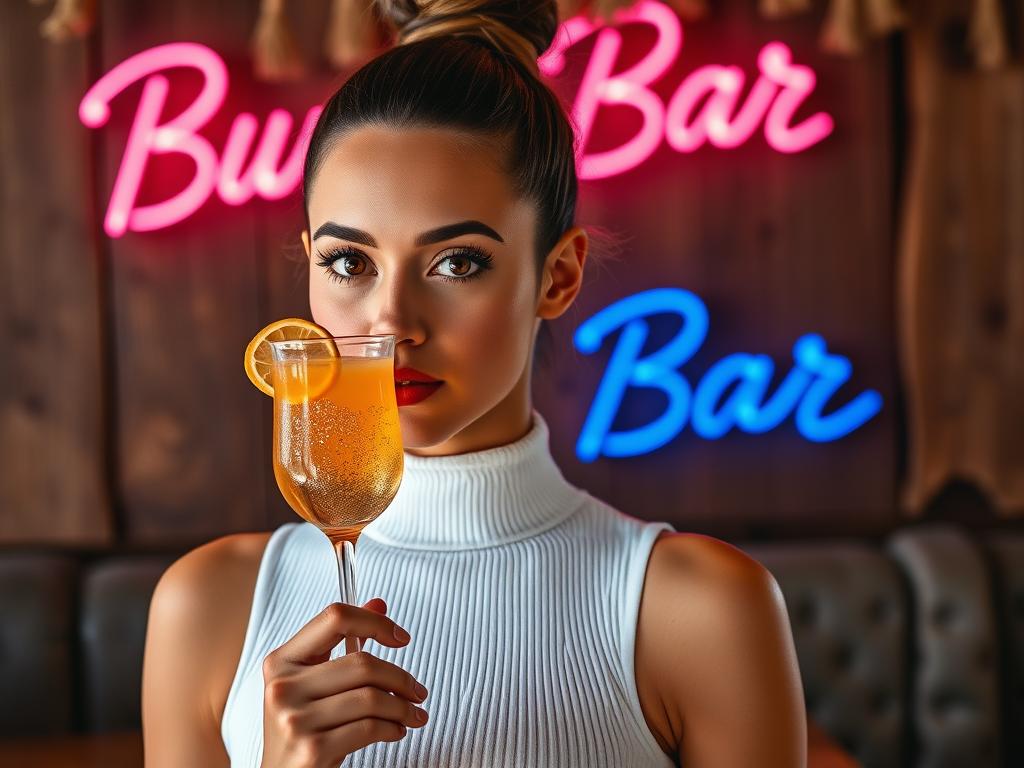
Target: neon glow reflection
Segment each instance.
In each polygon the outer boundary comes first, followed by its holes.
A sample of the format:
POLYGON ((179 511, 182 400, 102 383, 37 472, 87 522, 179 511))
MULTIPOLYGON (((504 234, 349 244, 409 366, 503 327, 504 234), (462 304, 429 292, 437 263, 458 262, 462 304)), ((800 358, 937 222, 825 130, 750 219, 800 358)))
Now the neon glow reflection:
POLYGON ((615 458, 649 453, 673 440, 689 422, 698 436, 711 440, 723 437, 732 429, 758 435, 779 426, 792 412, 799 434, 815 443, 838 440, 866 423, 882 409, 882 396, 874 390, 867 390, 826 416, 821 415, 832 396, 852 375, 852 366, 848 358, 827 352, 825 341, 817 334, 805 334, 793 344, 794 365, 772 395, 767 392, 776 366, 766 354, 734 353, 714 363, 694 387, 677 369, 692 359, 707 337, 709 322, 707 307, 694 293, 678 288, 657 288, 629 296, 606 307, 581 324, 573 337, 576 348, 588 355, 598 351, 608 335, 622 328, 576 444, 577 457, 588 463, 602 455, 615 458), (666 394, 669 403, 661 415, 649 423, 627 431, 610 431, 625 394, 629 387, 656 389, 666 394), (644 318, 661 313, 676 314, 684 321, 678 333, 663 346, 645 356, 640 356, 650 330, 644 318))

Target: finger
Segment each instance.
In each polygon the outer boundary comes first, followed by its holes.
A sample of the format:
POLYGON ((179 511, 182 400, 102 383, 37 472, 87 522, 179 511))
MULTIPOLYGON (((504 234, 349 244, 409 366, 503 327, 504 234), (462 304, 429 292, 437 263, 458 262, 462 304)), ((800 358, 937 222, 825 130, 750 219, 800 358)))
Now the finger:
POLYGON ((362 720, 346 724, 317 735, 322 747, 321 751, 325 754, 349 754, 377 742, 395 742, 405 737, 407 733, 406 727, 393 721, 375 718, 367 718, 362 720))
POLYGON ((338 726, 368 718, 374 718, 388 720, 410 727, 421 727, 429 720, 425 710, 411 703, 401 696, 392 694, 373 686, 365 686, 343 692, 312 702, 303 708, 302 725, 303 730, 314 731, 327 730, 338 726))
MULTIPOLYGON (((386 616, 387 610, 387 603, 381 598, 375 598, 365 604, 364 607, 379 613, 386 616)), ((364 650, 365 648, 363 644, 361 644, 359 649, 364 650)))
POLYGON ((398 640, 394 633, 398 625, 390 619, 374 611, 357 606, 340 603, 331 603, 309 621, 291 638, 270 654, 273 664, 281 661, 300 664, 321 663, 326 661, 332 649, 348 635, 364 639, 373 639, 385 646, 399 647, 405 645, 408 640, 398 640))
POLYGON ((385 615, 387 611, 387 604, 382 598, 376 597, 365 603, 363 607, 385 615))
POLYGON ((362 651, 337 658, 327 663, 300 670, 293 678, 307 700, 321 699, 349 690, 364 686, 372 686, 387 692, 393 693, 413 702, 422 702, 428 694, 411 673, 401 667, 367 652, 362 651))

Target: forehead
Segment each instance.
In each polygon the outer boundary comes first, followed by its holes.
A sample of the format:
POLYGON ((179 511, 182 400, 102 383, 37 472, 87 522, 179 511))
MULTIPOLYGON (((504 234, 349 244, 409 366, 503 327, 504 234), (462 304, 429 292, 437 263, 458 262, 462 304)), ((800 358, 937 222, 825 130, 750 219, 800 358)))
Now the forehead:
POLYGON ((492 141, 447 129, 362 127, 333 141, 313 181, 308 200, 310 223, 314 231, 323 221, 333 221, 395 238, 409 237, 439 225, 469 219, 481 220, 502 232, 532 225, 532 205, 516 198, 509 176, 502 166, 502 150, 492 141))

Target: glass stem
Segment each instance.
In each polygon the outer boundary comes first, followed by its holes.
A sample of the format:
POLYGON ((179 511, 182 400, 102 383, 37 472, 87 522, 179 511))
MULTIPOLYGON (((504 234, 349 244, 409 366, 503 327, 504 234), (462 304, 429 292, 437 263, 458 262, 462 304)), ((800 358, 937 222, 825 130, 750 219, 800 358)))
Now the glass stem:
MULTIPOLYGON (((355 543, 345 538, 333 543, 338 566, 340 602, 355 605, 357 598, 355 571, 355 543)), ((345 639, 345 654, 356 652, 360 650, 359 638, 347 635, 345 639)))

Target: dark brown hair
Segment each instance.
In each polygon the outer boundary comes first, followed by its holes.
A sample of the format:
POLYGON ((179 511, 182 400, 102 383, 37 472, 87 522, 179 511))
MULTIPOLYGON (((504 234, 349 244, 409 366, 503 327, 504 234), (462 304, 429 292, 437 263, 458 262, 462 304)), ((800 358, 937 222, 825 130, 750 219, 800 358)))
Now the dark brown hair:
MULTIPOLYGON (((536 60, 550 45, 558 29, 558 10, 554 0, 377 0, 380 13, 394 31, 397 44, 356 70, 326 102, 311 135, 303 169, 302 198, 307 231, 309 227, 309 191, 333 143, 350 131, 363 126, 448 128, 493 142, 518 197, 536 203, 538 215, 535 236, 535 270, 538 282, 546 257, 567 229, 574 226, 579 182, 575 173, 576 133, 560 98, 540 79, 536 60)), ((551 331, 542 323, 535 356, 546 360, 550 354, 551 331)), ((613 238, 600 227, 588 227, 588 234, 613 249, 613 238)))
POLYGON ((538 77, 536 59, 553 41, 558 25, 556 0, 379 0, 380 13, 396 30, 398 44, 356 70, 327 101, 312 133, 303 170, 303 200, 307 221, 310 189, 329 149, 337 139, 356 128, 369 125, 393 127, 445 127, 495 141, 517 195, 535 202, 538 214, 534 243, 538 269, 561 235, 575 223, 578 184, 575 169, 575 134, 560 100, 538 77))

